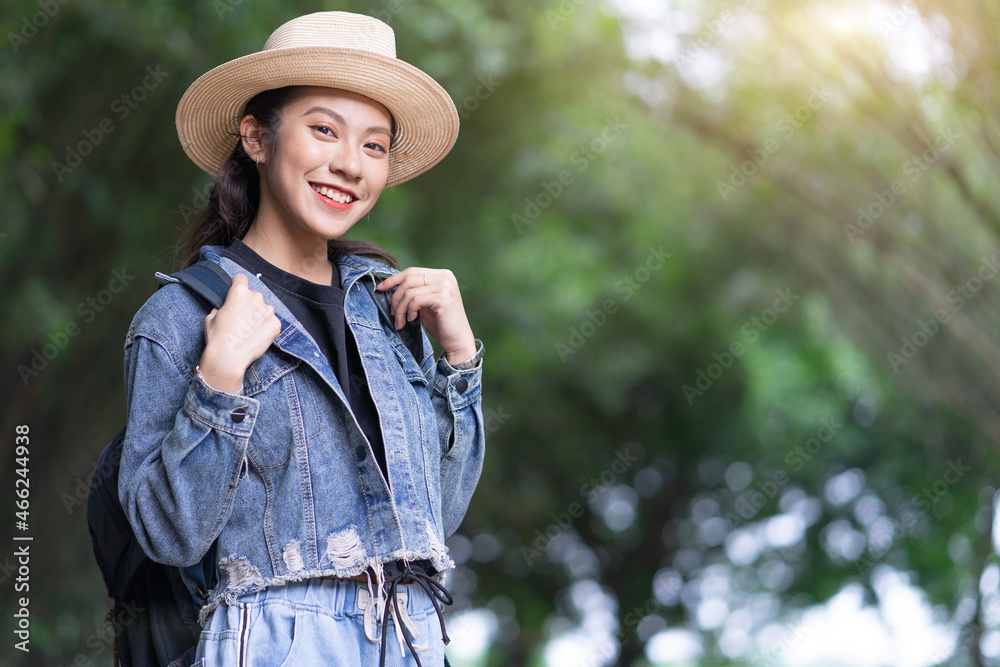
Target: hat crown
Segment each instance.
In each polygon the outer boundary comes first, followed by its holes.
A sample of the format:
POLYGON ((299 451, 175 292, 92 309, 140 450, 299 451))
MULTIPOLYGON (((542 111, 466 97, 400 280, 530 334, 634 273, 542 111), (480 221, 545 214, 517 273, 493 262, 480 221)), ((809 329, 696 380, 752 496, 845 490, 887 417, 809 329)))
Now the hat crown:
POLYGON ((275 30, 265 43, 263 51, 278 49, 305 47, 347 48, 370 52, 392 58, 396 57, 394 33, 391 27, 379 20, 369 16, 339 11, 326 11, 313 13, 290 20, 275 30))

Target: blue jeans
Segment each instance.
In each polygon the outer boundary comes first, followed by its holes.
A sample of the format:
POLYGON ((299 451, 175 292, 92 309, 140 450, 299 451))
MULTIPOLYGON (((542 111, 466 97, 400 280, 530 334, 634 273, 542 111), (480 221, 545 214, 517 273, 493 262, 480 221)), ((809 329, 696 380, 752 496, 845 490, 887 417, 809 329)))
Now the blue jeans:
MULTIPOLYGON (((240 597, 235 605, 221 605, 214 610, 200 636, 193 667, 308 667, 312 665, 327 667, 359 667, 378 666, 380 658, 380 633, 386 630, 370 596, 367 584, 351 580, 315 578, 272 587, 240 597)), ((418 584, 400 585, 397 593, 400 609, 406 609, 400 630, 408 633, 413 646, 427 645, 418 653, 423 667, 441 667, 444 663, 444 649, 439 622, 430 599, 418 584)), ((399 641, 396 615, 392 612, 387 627, 386 666, 409 667, 417 664, 409 649, 399 641)))

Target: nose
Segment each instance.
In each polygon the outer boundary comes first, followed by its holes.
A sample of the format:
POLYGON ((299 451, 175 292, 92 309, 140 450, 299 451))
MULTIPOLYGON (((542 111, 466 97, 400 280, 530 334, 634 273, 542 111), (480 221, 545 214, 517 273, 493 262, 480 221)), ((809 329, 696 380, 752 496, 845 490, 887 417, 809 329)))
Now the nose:
POLYGON ((347 180, 355 181, 360 179, 361 175, 361 147, 350 141, 342 141, 337 144, 333 154, 329 163, 329 168, 331 172, 338 173, 347 180))

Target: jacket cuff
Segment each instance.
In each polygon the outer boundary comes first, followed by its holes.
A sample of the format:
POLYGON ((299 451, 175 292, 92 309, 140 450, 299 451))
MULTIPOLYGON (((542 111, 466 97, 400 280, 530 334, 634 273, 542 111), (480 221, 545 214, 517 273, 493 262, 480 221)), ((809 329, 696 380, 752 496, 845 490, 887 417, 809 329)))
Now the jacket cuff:
POLYGON ((481 391, 482 359, 475 367, 465 370, 457 370, 448 363, 444 354, 442 353, 437 364, 437 373, 434 383, 435 392, 448 399, 449 408, 453 411, 463 408, 480 398, 481 391))
POLYGON ((185 398, 184 407, 192 418, 205 424, 212 428, 241 437, 247 437, 252 433, 259 408, 258 399, 216 390, 207 384, 201 374, 196 372, 185 398))

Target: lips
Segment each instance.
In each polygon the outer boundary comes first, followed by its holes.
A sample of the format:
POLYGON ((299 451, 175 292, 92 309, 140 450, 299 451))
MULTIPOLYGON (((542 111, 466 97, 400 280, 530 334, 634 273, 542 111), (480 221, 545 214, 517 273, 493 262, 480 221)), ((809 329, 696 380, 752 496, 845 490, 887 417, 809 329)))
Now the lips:
POLYGON ((309 183, 313 190, 323 197, 339 204, 349 204, 357 200, 356 195, 349 191, 329 185, 325 184, 309 183))

